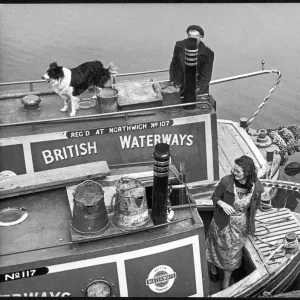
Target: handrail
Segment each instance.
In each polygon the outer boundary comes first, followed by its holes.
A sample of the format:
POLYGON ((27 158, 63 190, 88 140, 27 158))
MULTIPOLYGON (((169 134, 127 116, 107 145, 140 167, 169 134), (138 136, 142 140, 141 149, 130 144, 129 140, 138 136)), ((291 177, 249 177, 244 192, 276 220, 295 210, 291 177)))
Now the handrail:
MULTIPOLYGON (((169 71, 169 69, 164 69, 160 70, 147 71, 139 72, 128 73, 118 74, 114 76, 116 77, 121 77, 130 76, 146 74, 156 73, 165 72, 169 71)), ((0 86, 6 86, 10 85, 25 84, 41 83, 45 83, 45 80, 28 80, 26 81, 20 81, 10 82, 0 83, 0 86)))
MULTIPOLYGON (((241 79, 255 76, 264 74, 268 74, 271 72, 268 70, 261 70, 263 71, 259 71, 233 76, 210 81, 209 85, 212 85, 227 82, 241 79)), ((125 73, 121 74, 117 74, 116 77, 122 77, 139 75, 156 73, 167 72, 170 70, 168 69, 163 69, 161 70, 145 71, 141 72, 125 73)), ((29 80, 27 81, 22 81, 10 82, 0 83, 0 86, 4 86, 22 84, 44 83, 46 82, 43 80, 29 80)))

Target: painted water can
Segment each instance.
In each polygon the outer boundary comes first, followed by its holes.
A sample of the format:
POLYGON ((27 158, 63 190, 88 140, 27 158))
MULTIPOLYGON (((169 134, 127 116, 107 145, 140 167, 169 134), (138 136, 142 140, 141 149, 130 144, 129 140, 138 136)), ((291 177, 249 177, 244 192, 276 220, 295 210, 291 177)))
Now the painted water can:
POLYGON ((103 88, 98 92, 97 97, 100 108, 103 114, 104 113, 116 112, 117 110, 118 94, 118 90, 117 90, 113 88, 103 88))
POLYGON ((104 200, 104 192, 100 184, 92 180, 87 180, 77 186, 74 192, 74 204, 72 222, 71 227, 74 232, 81 234, 99 234, 107 228, 109 224, 107 213, 104 200))
POLYGON ((114 213, 113 220, 116 225, 121 229, 128 230, 132 230, 141 227, 146 224, 150 217, 149 213, 144 184, 140 181, 136 179, 127 177, 123 177, 116 183, 116 191, 114 213))

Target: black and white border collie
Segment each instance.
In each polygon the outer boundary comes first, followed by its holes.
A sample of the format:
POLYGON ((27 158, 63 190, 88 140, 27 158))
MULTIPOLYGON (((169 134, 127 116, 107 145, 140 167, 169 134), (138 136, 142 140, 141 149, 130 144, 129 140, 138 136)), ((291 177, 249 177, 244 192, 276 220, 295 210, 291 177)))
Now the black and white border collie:
POLYGON ((98 88, 110 87, 114 82, 114 78, 113 76, 117 74, 117 69, 112 61, 105 69, 101 61, 93 61, 91 62, 86 62, 74 68, 70 69, 60 66, 55 62, 51 63, 49 68, 45 74, 40 77, 46 81, 46 82, 51 84, 54 91, 62 97, 64 101, 64 107, 60 111, 65 113, 68 109, 68 99, 70 99, 71 105, 71 111, 70 116, 74 117, 78 108, 79 95, 89 88, 92 87, 95 93, 95 98, 98 88))

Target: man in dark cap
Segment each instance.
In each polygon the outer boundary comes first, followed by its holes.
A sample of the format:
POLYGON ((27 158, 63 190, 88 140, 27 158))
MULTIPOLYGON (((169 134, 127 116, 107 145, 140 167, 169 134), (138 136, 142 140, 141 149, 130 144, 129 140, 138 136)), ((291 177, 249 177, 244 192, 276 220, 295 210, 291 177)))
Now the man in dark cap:
MULTIPOLYGON (((190 25, 187 29, 188 38, 193 38, 197 39, 198 51, 197 78, 197 94, 204 94, 209 93, 209 83, 211 79, 212 75, 213 64, 214 58, 214 52, 204 44, 201 40, 204 36, 204 30, 200 26, 194 25, 190 25)), ((170 81, 175 85, 181 86, 181 90, 183 90, 184 82, 185 58, 185 50, 187 43, 187 39, 176 42, 174 49, 173 57, 170 66, 170 81)))

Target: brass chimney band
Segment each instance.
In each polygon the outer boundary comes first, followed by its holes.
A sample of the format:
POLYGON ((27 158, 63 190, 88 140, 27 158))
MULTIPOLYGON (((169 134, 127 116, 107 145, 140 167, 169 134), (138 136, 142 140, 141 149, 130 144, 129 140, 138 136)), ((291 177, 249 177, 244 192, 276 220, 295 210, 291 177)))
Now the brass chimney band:
POLYGON ((157 167, 154 163, 154 170, 160 172, 168 172, 169 171, 169 167, 168 166, 166 167, 157 167))
POLYGON ((197 57, 195 58, 191 58, 187 57, 186 56, 185 61, 192 62, 197 61, 197 57))
POLYGON ((154 171, 154 175, 158 177, 167 177, 168 176, 168 172, 166 173, 158 173, 154 171))
POLYGON ((169 160, 161 162, 156 160, 154 162, 155 165, 162 166, 169 166, 169 160))
POLYGON ((197 66, 197 62, 195 63, 189 63, 185 62, 185 65, 192 66, 197 66))
POLYGON ((195 50, 185 48, 185 51, 188 52, 192 53, 193 51, 194 53, 198 52, 198 49, 193 49, 195 50))

